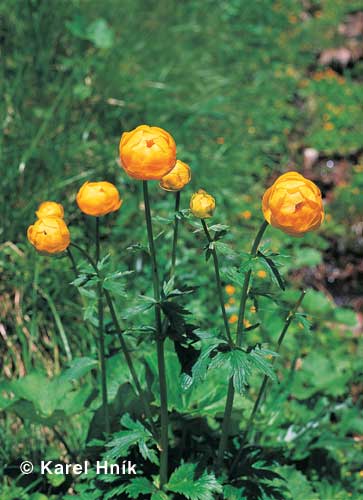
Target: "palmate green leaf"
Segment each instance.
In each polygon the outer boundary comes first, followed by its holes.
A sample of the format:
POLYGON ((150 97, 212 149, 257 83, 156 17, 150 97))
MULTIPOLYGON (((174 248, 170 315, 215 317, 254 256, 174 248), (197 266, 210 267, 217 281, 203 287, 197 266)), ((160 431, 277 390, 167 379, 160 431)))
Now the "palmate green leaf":
POLYGON ((127 455, 130 447, 137 445, 142 456, 153 463, 158 464, 158 458, 155 450, 149 447, 150 443, 154 444, 154 441, 150 432, 140 423, 142 422, 132 420, 128 413, 121 418, 121 425, 127 429, 127 430, 117 432, 111 442, 107 443, 106 447, 110 449, 105 454, 106 459, 116 460, 127 455))
POLYGON ((227 268, 223 268, 221 271, 221 275, 224 280, 234 284, 240 287, 243 287, 245 275, 243 271, 242 273, 238 268, 234 267, 229 267, 227 268))
POLYGON ((223 488, 223 496, 224 500, 247 500, 247 497, 243 495, 243 489, 241 488, 236 488, 230 485, 225 485, 223 488))
POLYGON ((259 346, 255 346, 249 353, 250 359, 253 365, 270 378, 275 381, 277 380, 276 375, 270 363, 266 359, 266 357, 270 357, 277 356, 277 353, 274 352, 259 346))
POLYGON ((194 478, 197 465, 192 463, 184 463, 173 472, 166 487, 170 491, 180 494, 190 500, 212 500, 215 498, 215 494, 222 492, 222 485, 217 480, 214 474, 204 471, 200 477, 196 479, 192 479, 194 478))
POLYGON ((129 484, 125 487, 124 491, 128 494, 129 498, 136 499, 141 495, 150 494, 156 490, 154 486, 147 478, 143 477, 138 477, 131 480, 129 484))
POLYGON ((294 467, 285 466, 279 468, 278 471, 286 480, 288 489, 291 496, 290 498, 294 500, 318 500, 319 498, 317 494, 313 490, 310 483, 304 474, 294 468, 294 467))
POLYGON ((271 365, 265 357, 277 355, 272 351, 268 350, 258 345, 247 351, 240 348, 230 349, 227 343, 223 342, 217 344, 213 344, 204 350, 193 367, 192 371, 193 381, 196 384, 204 380, 207 374, 208 370, 219 369, 225 369, 227 378, 232 377, 235 389, 238 393, 243 393, 248 384, 248 380, 254 367, 275 381, 276 377, 271 365))
POLYGON ((220 345, 220 341, 213 343, 207 347, 203 349, 198 359, 194 365, 192 369, 193 384, 198 384, 202 382, 205 378, 211 361, 211 353, 216 350, 216 348, 220 345))

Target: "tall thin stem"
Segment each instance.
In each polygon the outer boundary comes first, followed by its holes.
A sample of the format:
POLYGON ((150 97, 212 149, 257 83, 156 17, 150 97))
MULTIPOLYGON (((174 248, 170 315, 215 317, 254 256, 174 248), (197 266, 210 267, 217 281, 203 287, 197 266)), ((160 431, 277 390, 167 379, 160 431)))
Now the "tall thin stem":
MULTIPOLYGON (((127 346, 125 339, 123 337, 123 331, 119 322, 117 316, 111 295, 109 291, 104 289, 103 292, 110 311, 111 317, 115 328, 117 332, 121 347, 131 375, 143 405, 145 413, 149 421, 151 429, 156 440, 157 438, 157 432, 153 421, 151 409, 146 399, 142 390, 141 385, 134 367, 132 358, 127 346)), ((95 262, 83 248, 73 243, 71 245, 79 250, 89 262, 101 280, 101 277, 95 262)), ((77 268, 75 268, 76 276, 78 273, 77 268)))
MULTIPOLYGON (((219 262, 217 252, 213 244, 213 248, 211 250, 213 258, 215 274, 217 287, 217 291, 218 295, 223 319, 225 328, 226 336, 229 343, 232 347, 234 344, 231 336, 230 329, 228 319, 224 303, 220 274, 219 267, 219 262)), ((213 243, 207 224, 204 219, 200 219, 206 236, 209 244, 213 243)))
MULTIPOLYGON (((98 313, 98 330, 99 352, 101 371, 102 404, 105 423, 105 429, 106 433, 110 433, 110 422, 108 405, 107 384, 106 358, 105 353, 104 323, 103 293, 102 282, 99 280, 97 284, 98 313)), ((100 244, 99 217, 96 217, 96 230, 95 234, 96 244, 96 266, 99 262, 100 258, 100 244)))
POLYGON ((152 432, 156 440, 157 437, 157 432, 153 420, 151 410, 148 403, 146 399, 134 367, 132 358, 127 347, 126 342, 123 336, 123 332, 119 322, 117 316, 110 294, 105 290, 105 295, 106 301, 108 305, 113 322, 117 332, 119 341, 125 357, 125 359, 132 377, 144 408, 145 413, 149 421, 152 432))
POLYGON ((177 215, 179 211, 180 207, 180 205, 181 191, 177 191, 175 194, 175 211, 174 218, 175 216, 174 225, 173 240, 172 247, 171 262, 170 275, 170 279, 174 276, 175 272, 176 258, 176 254, 178 235, 179 223, 179 219, 177 215))
MULTIPOLYGON (((239 311, 237 327, 237 346, 241 346, 243 330, 246 305, 247 301, 250 282, 252 272, 250 269, 246 274, 242 290, 239 311)), ((264 221, 261 226, 257 234, 252 246, 250 254, 252 257, 256 257, 259 246, 264 233, 268 225, 267 221, 264 221)))
POLYGON ((163 336, 162 329, 160 303, 160 287, 153 234, 148 187, 147 181, 143 181, 143 189, 145 209, 145 215, 147 230, 150 256, 151 260, 154 296, 156 303, 155 310, 156 333, 158 372, 159 376, 161 416, 160 414, 161 428, 161 433, 160 470, 160 484, 161 488, 168 481, 168 415, 167 390, 164 345, 165 339, 163 336))
MULTIPOLYGON (((296 314, 296 313, 302 302, 307 291, 303 290, 300 295, 298 300, 291 311, 288 314, 285 320, 284 326, 281 332, 277 342, 276 353, 279 353, 281 345, 292 322, 296 314)), ((260 406, 260 405, 263 400, 266 388, 269 378, 267 375, 265 375, 259 390, 257 398, 250 416, 246 427, 247 431, 248 431, 260 406)), ((274 365, 276 358, 273 358, 271 364, 274 365)))
MULTIPOLYGON (((235 393, 232 378, 229 382, 228 392, 222 425, 222 429, 217 458, 217 469, 219 469, 222 464, 227 443, 230 425, 231 416, 233 408, 234 394, 235 393)), ((246 274, 243 285, 239 309, 236 341, 237 347, 241 347, 244 321, 247 299, 252 271, 250 269, 246 274)), ((264 220, 256 236, 251 249, 250 254, 253 258, 257 255, 258 248, 264 233, 268 225, 269 224, 264 220)))
MULTIPOLYGON (((230 472, 230 476, 232 476, 236 466, 243 452, 243 444, 247 441, 248 435, 257 413, 264 398, 266 389, 269 379, 268 375, 265 375, 261 384, 256 401, 252 410, 249 418, 246 425, 246 430, 243 436, 243 441, 241 444, 239 451, 234 460, 231 467, 230 472)), ((307 291, 303 290, 300 295, 297 301, 291 311, 287 314, 283 328, 279 336, 277 343, 276 349, 276 353, 280 353, 280 348, 288 330, 305 296, 306 292, 307 291)), ((274 357, 271 363, 273 365, 276 359, 274 357)))

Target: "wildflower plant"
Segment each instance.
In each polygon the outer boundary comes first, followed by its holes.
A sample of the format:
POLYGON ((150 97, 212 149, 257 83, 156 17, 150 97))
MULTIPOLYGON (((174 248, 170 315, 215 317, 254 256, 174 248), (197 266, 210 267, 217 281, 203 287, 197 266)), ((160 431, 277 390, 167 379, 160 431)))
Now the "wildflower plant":
POLYGON ((280 272, 280 255, 269 247, 265 239, 267 230, 272 226, 292 237, 303 237, 306 232, 318 229, 324 217, 320 190, 314 183, 296 172, 286 172, 261 197, 263 218, 247 254, 242 248, 231 248, 227 242, 229 227, 225 224, 214 224, 212 219, 218 208, 218 199, 200 188, 187 203, 181 196, 182 190, 191 180, 191 167, 178 159, 175 141, 169 133, 160 128, 142 125, 122 135, 120 143, 120 161, 126 175, 142 183, 146 235, 153 297, 146 297, 136 313, 154 310, 154 324, 139 327, 153 346, 155 353, 150 355, 147 371, 140 371, 129 324, 131 313, 118 310, 117 297, 125 294, 129 270, 113 271, 109 256, 104 257, 100 243, 103 217, 121 208, 122 200, 116 186, 108 182, 87 182, 79 189, 76 199, 79 210, 94 219, 94 248, 86 249, 72 240, 64 218, 63 208, 55 202, 43 202, 37 211, 38 221, 28 229, 28 240, 38 251, 52 254, 66 252, 75 275, 73 283, 90 302, 85 318, 97 331, 102 401, 102 431, 97 441, 89 441, 88 446, 101 446, 102 456, 116 462, 132 453, 143 464, 137 477, 121 483, 104 478, 101 485, 86 478, 79 486, 85 494, 94 494, 95 498, 138 498, 144 495, 154 500, 181 497, 193 500, 219 498, 282 498, 283 484, 277 485, 271 481, 280 481, 281 477, 264 463, 256 433, 255 420, 266 396, 270 381, 276 383, 277 377, 274 366, 278 360, 281 346, 293 321, 307 325, 306 317, 300 310, 305 294, 303 289, 290 309, 286 310, 282 328, 275 344, 267 345, 259 335, 262 330, 260 304, 262 299, 280 303, 276 290, 285 291, 286 283, 280 272), (196 246, 200 243, 207 263, 213 267, 214 281, 208 284, 215 292, 215 306, 221 316, 221 330, 206 319, 203 325, 195 324, 188 308, 188 298, 199 293, 195 286, 179 284, 177 264, 178 237, 181 230, 193 231, 196 246), (142 411, 138 417, 116 413, 110 400, 107 384, 107 356, 105 310, 110 314, 111 322, 108 327, 115 335, 142 411), (155 237, 149 186, 149 181, 158 181, 161 188, 174 194, 173 229, 170 263, 167 269, 161 269, 155 237), (178 453, 179 431, 188 440, 188 421, 192 421, 196 409, 213 421, 213 442, 204 461, 202 452, 178 453), (224 394, 224 408, 219 421, 213 411, 203 407, 203 386, 207 383, 210 373, 218 371, 220 383, 214 390, 224 394), (252 398, 249 392, 251 377, 260 378, 260 386, 243 427, 237 424, 242 418, 233 416, 240 411, 239 400, 252 398), (255 480, 258 484, 258 493, 249 493, 255 480), (150 392, 149 379, 154 373, 156 377, 150 392), (228 256, 227 265, 220 266, 224 256, 228 256))

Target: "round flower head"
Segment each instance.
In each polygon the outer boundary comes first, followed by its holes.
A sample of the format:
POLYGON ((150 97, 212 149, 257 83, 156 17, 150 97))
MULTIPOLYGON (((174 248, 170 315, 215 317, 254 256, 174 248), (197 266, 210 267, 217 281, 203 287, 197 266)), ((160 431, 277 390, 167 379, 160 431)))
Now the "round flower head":
POLYGON ((190 201, 190 209, 194 216, 202 219, 209 218, 212 216, 215 209, 216 203, 214 197, 212 196, 202 189, 201 188, 198 192, 193 194, 190 201))
POLYGON ((291 171, 280 176, 274 183, 264 194, 262 202, 262 211, 267 222, 273 226, 293 236, 301 236, 305 233, 316 229, 320 226, 324 219, 324 213, 321 194, 320 190, 314 183, 297 172, 291 171))
POLYGON ((81 211, 88 215, 95 216, 102 216, 118 210, 122 203, 117 188, 111 183, 105 181, 97 182, 87 182, 82 185, 77 194, 76 201, 81 211))
POLYGON ((141 125, 131 131, 122 133, 119 148, 121 165, 130 177, 141 180, 159 180, 173 168, 176 162, 176 145, 172 136, 167 132, 160 128, 141 125))
POLYGON ((62 205, 56 202, 50 201, 44 201, 39 205, 38 209, 35 213, 37 217, 37 218, 48 217, 56 217, 63 218, 64 216, 64 210, 62 205))
POLYGON ((54 254, 62 252, 70 245, 70 234, 66 224, 62 218, 51 216, 39 218, 33 225, 28 227, 27 236, 29 241, 39 252, 43 252, 49 254, 54 254))
POLYGON ((161 188, 167 191, 180 191, 186 185, 190 182, 191 178, 191 171, 189 166, 185 163, 177 159, 175 166, 169 173, 162 177, 160 184, 161 188))

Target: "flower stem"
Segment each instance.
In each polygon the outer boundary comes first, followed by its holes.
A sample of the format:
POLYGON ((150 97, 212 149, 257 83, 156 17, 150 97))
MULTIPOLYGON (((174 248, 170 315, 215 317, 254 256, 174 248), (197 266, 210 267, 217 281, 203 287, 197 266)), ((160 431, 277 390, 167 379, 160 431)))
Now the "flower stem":
MULTIPOLYGON (((231 477, 239 460, 243 452, 243 445, 246 441, 255 417, 264 398, 265 393, 269 378, 267 375, 265 375, 262 382, 259 390, 258 395, 251 413, 246 425, 246 430, 244 434, 242 442, 238 453, 235 458, 232 464, 230 472, 231 477)), ((277 342, 276 353, 279 353, 281 345, 292 322, 305 296, 306 292, 307 291, 303 290, 300 295, 292 310, 288 314, 285 320, 283 328, 280 334, 277 342)), ((273 365, 276 359, 274 357, 271 363, 273 365)))
MULTIPOLYGON (((232 379, 230 379, 222 426, 222 430, 217 457, 217 470, 222 466, 229 433, 230 423, 234 399, 234 393, 235 393, 232 379)), ((236 343, 237 347, 241 347, 245 312, 250 282, 252 272, 250 269, 246 274, 241 294, 237 327, 237 334, 236 343)), ((257 254, 258 248, 264 233, 268 225, 268 224, 265 220, 261 225, 253 243, 250 254, 254 258, 257 254)))
MULTIPOLYGON (((98 326, 99 348, 99 353, 101 369, 101 378, 102 400, 103 411, 105 423, 105 430, 107 434, 110 432, 110 422, 108 405, 107 384, 106 359, 105 352, 104 323, 103 293, 102 284, 99 279, 97 286, 98 312, 98 326)), ((96 217, 96 229, 95 233, 96 243, 96 266, 99 262, 100 258, 100 224, 99 217, 96 217)))
MULTIPOLYGON (((146 399, 142 390, 141 385, 134 367, 132 358, 123 335, 123 331, 119 322, 117 316, 111 295, 109 291, 104 289, 103 292, 110 311, 111 317, 119 339, 123 353, 131 375, 143 405, 145 413, 149 421, 151 429, 155 439, 157 439, 157 432, 153 421, 151 409, 146 399)), ((101 278, 95 262, 83 248, 73 243, 71 245, 79 250, 84 255, 96 272, 99 278, 101 278)), ((77 268, 75 268, 76 276, 78 273, 77 268)), ((69 251, 72 255, 70 249, 69 251)))
MULTIPOLYGON (((276 353, 279 353, 281 345, 289 328, 291 323, 295 317, 296 313, 302 302, 307 291, 303 290, 300 295, 298 300, 291 311, 288 314, 285 320, 285 323, 277 342, 276 353)), ((246 427, 247 431, 248 431, 252 423, 257 412, 264 397, 265 391, 269 378, 267 375, 265 375, 259 390, 257 398, 250 416, 246 427)), ((274 357, 271 363, 273 365, 276 359, 274 357)))
POLYGON ((160 411, 161 433, 160 472, 160 488, 168 481, 168 415, 167 390, 164 345, 165 339, 162 334, 162 329, 160 303, 160 287, 153 234, 148 187, 147 181, 143 181, 143 189, 145 209, 145 215, 150 255, 151 260, 154 297, 156 301, 155 311, 157 354, 160 392, 160 411))
POLYGON ((170 279, 174 276, 175 272, 176 256, 177 243, 178 237, 179 222, 179 218, 177 216, 178 211, 179 213, 180 205, 181 191, 177 191, 175 194, 175 214, 173 240, 172 248, 171 261, 170 275, 170 279))
POLYGON ((214 246, 207 224, 204 219, 200 219, 206 236, 209 244, 212 244, 213 246, 211 250, 213 258, 215 274, 217 287, 217 291, 220 303, 220 306, 223 318, 227 339, 230 346, 233 346, 234 344, 231 336, 230 329, 224 303, 222 288, 219 267, 219 262, 217 252, 214 246))
POLYGON ((125 357, 127 364, 135 385, 144 408, 145 413, 148 419, 150 424, 151 430, 155 439, 157 438, 157 432, 154 424, 150 407, 146 399, 134 367, 132 358, 127 347, 126 342, 123 336, 123 332, 119 322, 117 316, 110 294, 105 290, 105 295, 106 301, 108 305, 112 319, 117 332, 119 341, 125 357))

